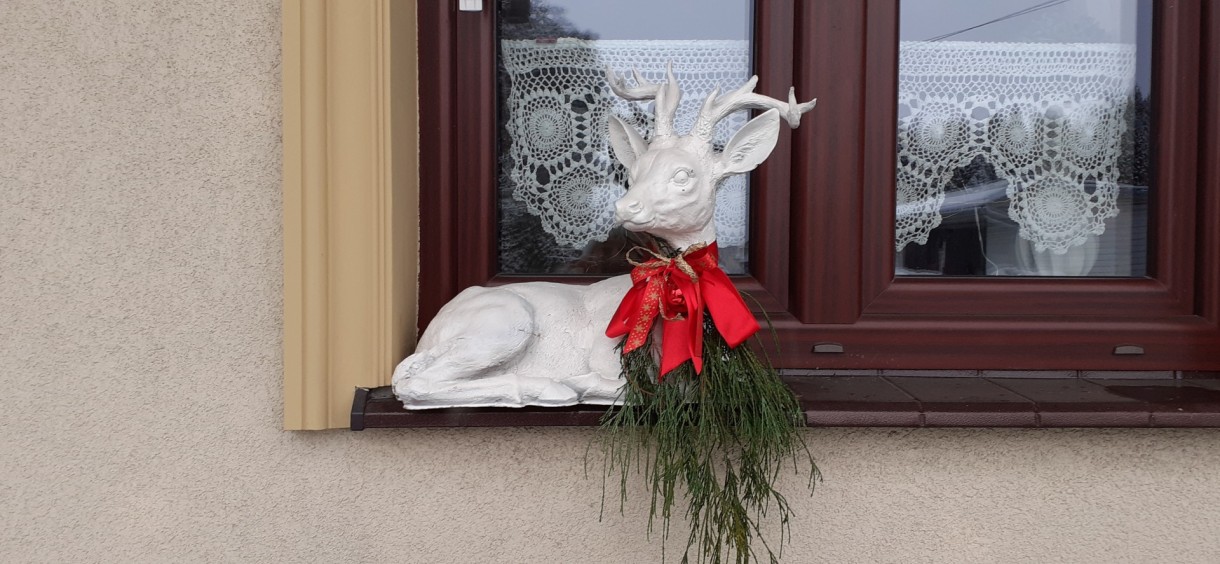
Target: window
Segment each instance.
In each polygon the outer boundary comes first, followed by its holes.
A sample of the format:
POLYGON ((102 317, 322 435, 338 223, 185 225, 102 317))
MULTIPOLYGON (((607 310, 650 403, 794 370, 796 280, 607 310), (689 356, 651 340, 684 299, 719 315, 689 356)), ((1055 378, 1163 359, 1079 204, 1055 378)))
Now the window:
MULTIPOLYGON (((610 3, 564 0, 502 2, 496 24, 498 40, 498 265, 505 274, 619 274, 631 270, 624 251, 639 243, 639 236, 613 225, 613 203, 626 191, 626 170, 610 153, 607 133, 609 115, 616 115, 641 132, 653 130, 654 117, 644 103, 627 101, 607 89, 606 68, 637 71, 648 80, 660 84, 671 70, 684 92, 674 114, 675 129, 683 133, 692 127, 703 101, 715 88, 744 83, 752 72, 751 24, 752 0, 704 0, 693 14, 690 3, 677 0, 620 0, 610 3)), ((748 175, 730 176, 719 186, 715 210, 719 252, 723 268, 732 275, 748 273, 748 175)), ((727 117, 717 128, 713 143, 721 145, 751 117, 744 110, 727 117)))
MULTIPOLYGON (((740 288, 756 297, 775 325, 783 346, 776 363, 787 368, 879 369, 1216 370, 1220 365, 1220 178, 1214 156, 1220 153, 1220 123, 1214 101, 1220 94, 1220 7, 1214 3, 1140 2, 1150 18, 1149 82, 1152 95, 1148 178, 1155 192, 1146 205, 1147 246, 1141 267, 1113 276, 995 276, 984 269, 969 276, 911 276, 895 253, 895 236, 899 124, 904 117, 899 102, 900 9, 917 0, 755 1, 753 19, 754 72, 760 75, 759 92, 776 95, 794 83, 800 96, 817 96, 820 104, 797 131, 783 134, 774 156, 751 176, 749 271, 736 279, 740 288)), ((419 5, 421 108, 436 109, 421 115, 421 209, 421 263, 429 267, 420 284, 420 326, 425 326, 441 305, 465 286, 538 279, 499 271, 497 218, 496 10, 456 13, 445 2, 419 5)), ((1092 178, 1083 189, 1096 191, 1102 178, 1092 178)))
POLYGON ((797 59, 811 62, 802 87, 847 104, 819 116, 818 127, 798 132, 797 153, 813 157, 797 162, 797 184, 805 188, 806 200, 793 208, 820 220, 798 225, 792 240, 808 244, 794 254, 806 279, 793 287, 811 289, 792 310, 799 323, 784 324, 790 351, 783 362, 835 367, 955 369, 1202 369, 1218 366, 1215 290, 1218 246, 1214 231, 1215 179, 1197 176, 1199 148, 1197 110, 1201 84, 1199 8, 1162 2, 1153 4, 1152 90, 1156 93, 1153 184, 1160 190, 1150 217, 1152 245, 1148 277, 1123 279, 895 277, 894 222, 896 110, 899 1, 828 5, 820 3, 800 20, 806 27, 833 19, 853 28, 842 34, 812 34, 797 59), (809 341, 841 343, 845 352, 822 361, 808 359, 809 341), (839 76, 860 77, 860 82, 833 79, 839 76), (841 185, 859 188, 846 197, 841 185), (828 129, 843 135, 824 135, 828 129))

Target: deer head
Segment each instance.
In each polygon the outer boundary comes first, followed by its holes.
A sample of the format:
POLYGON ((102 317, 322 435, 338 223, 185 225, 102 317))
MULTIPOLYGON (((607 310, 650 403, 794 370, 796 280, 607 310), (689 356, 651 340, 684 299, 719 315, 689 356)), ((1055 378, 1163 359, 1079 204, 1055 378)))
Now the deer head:
POLYGON ((801 115, 814 107, 816 99, 798 105, 792 88, 787 102, 753 93, 758 77, 753 77, 737 90, 720 96, 718 87, 705 100, 692 130, 685 136, 673 131, 675 113, 681 97, 671 66, 667 66, 667 78, 664 84, 651 84, 633 69, 636 86, 628 86, 626 78, 607 68, 608 85, 618 96, 631 100, 655 99, 655 132, 651 141, 645 141, 640 133, 617 117, 611 116, 609 124, 610 141, 617 158, 628 170, 629 191, 615 203, 615 220, 629 230, 646 232, 664 239, 672 246, 679 249, 715 241, 714 210, 717 186, 727 177, 753 170, 770 155, 778 139, 780 114, 793 129, 799 125, 801 115), (716 124, 734 112, 748 108, 767 109, 735 133, 721 152, 716 152, 712 144, 716 124))

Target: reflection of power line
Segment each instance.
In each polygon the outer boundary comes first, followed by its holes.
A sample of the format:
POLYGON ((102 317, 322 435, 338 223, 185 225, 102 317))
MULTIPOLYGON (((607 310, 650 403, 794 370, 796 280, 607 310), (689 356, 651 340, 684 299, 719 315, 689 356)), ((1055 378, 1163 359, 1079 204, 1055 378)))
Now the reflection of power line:
POLYGON ((938 41, 989 25, 1031 13, 1043 9, 1048 8, 1068 2, 1069 0, 1048 0, 1021 10, 966 28, 931 38, 925 41, 938 41))

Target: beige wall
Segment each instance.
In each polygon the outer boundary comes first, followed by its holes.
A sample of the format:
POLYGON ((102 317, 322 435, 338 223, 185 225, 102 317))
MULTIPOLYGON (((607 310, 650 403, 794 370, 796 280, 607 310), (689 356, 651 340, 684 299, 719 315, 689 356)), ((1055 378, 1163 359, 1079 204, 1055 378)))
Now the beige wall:
MULTIPOLYGON (((0 518, 0 561, 156 561, 658 562, 659 545, 643 543, 642 496, 636 495, 625 519, 614 512, 598 523, 599 482, 583 477, 582 460, 589 430, 495 429, 291 433, 282 431, 279 0, 215 0, 188 2, 3 0, 0 4, 0 518)), ((1210 431, 1123 431, 883 430, 814 430, 808 435, 828 478, 818 494, 806 500, 791 479, 799 516, 786 562, 1085 562, 1220 562, 1220 436, 1210 431)))

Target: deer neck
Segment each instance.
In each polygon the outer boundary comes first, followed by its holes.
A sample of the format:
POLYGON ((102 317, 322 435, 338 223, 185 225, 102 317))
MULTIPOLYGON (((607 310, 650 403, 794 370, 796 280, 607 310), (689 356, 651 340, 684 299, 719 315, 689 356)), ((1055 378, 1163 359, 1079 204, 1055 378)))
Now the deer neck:
POLYGON ((668 234, 662 237, 673 249, 687 249, 699 244, 710 244, 716 241, 716 232, 714 222, 710 222, 699 231, 677 234, 668 234))

